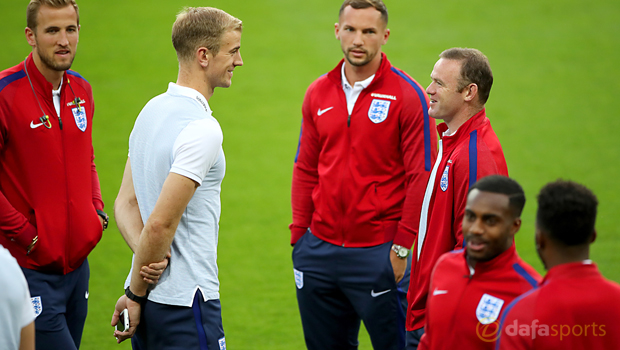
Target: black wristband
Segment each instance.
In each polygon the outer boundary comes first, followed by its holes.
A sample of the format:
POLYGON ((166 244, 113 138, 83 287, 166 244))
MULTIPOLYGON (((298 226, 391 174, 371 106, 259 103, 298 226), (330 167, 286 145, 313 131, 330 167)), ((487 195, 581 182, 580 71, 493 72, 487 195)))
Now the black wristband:
POLYGON ((98 215, 102 218, 103 222, 103 225, 102 230, 103 230, 107 229, 109 220, 109 216, 103 211, 98 209, 96 211, 98 215))
POLYGON ((129 285, 125 290, 125 295, 131 300, 141 305, 142 306, 146 303, 147 299, 148 293, 144 296, 138 296, 136 295, 131 291, 129 285))

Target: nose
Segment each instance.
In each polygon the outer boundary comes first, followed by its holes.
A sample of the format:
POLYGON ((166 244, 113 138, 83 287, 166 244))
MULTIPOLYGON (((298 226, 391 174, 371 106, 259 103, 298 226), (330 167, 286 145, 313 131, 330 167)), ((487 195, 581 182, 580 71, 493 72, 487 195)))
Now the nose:
POLYGON ((432 81, 426 89, 426 93, 429 95, 432 95, 434 90, 432 90, 433 84, 433 83, 432 81))
POLYGON ((243 65, 243 61, 241 56, 240 51, 237 51, 235 59, 233 64, 236 66, 241 66, 243 65))
POLYGON ((353 41, 353 45, 357 46, 361 46, 363 45, 362 32, 360 31, 356 31, 354 35, 353 41))
POLYGON ((69 44, 68 36, 66 31, 65 30, 61 30, 59 34, 58 40, 58 44, 61 46, 68 46, 69 44))
POLYGON ((484 231, 482 223, 482 220, 478 219, 475 219, 471 224, 468 231, 472 234, 479 235, 483 234, 484 231))

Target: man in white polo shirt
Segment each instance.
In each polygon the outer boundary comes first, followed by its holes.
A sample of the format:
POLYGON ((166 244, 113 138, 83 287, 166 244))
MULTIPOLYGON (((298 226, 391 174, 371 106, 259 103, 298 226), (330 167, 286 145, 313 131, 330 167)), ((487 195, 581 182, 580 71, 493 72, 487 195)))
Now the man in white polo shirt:
POLYGON ((134 252, 133 268, 125 284, 126 292, 117 302, 112 321, 114 326, 122 309, 128 309, 130 327, 127 331, 114 333, 119 342, 133 336, 132 345, 134 349, 161 349, 176 348, 181 344, 184 349, 226 349, 222 324, 216 261, 220 208, 221 183, 225 173, 225 159, 222 147, 223 135, 219 124, 213 116, 208 102, 216 87, 230 87, 234 68, 243 64, 239 51, 242 28, 242 21, 218 9, 204 7, 186 9, 179 14, 173 26, 172 39, 179 61, 178 83, 170 83, 167 92, 152 99, 142 110, 136 121, 129 140, 129 157, 115 206, 115 217, 121 233, 134 252), (154 287, 147 282, 159 278, 148 266, 163 260, 169 255, 170 262, 154 287))

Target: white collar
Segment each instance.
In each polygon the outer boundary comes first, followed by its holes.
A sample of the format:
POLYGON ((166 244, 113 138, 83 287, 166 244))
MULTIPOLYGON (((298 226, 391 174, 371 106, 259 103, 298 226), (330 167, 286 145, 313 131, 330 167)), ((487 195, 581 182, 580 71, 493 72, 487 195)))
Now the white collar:
MULTIPOLYGON (((362 81, 356 82, 353 84, 356 86, 361 86, 363 90, 364 89, 370 85, 370 84, 374 78, 375 74, 373 74, 373 75, 366 79, 362 81)), ((352 88, 347 79, 345 73, 345 63, 343 63, 341 71, 341 76, 343 88, 352 88)))
POLYGON ((181 86, 175 83, 169 82, 168 92, 175 94, 186 96, 196 100, 201 104, 207 113, 211 114, 212 112, 209 105, 207 100, 201 93, 194 89, 189 87, 181 86))

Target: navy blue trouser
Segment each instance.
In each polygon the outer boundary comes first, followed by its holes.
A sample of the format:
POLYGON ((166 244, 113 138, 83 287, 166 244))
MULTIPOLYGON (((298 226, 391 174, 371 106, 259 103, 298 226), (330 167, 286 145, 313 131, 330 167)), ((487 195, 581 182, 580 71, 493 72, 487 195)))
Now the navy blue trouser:
POLYGON ((419 329, 407 332, 406 341, 407 345, 406 346, 406 350, 416 350, 418 349, 421 338, 424 333, 424 328, 419 328, 419 329))
POLYGON ((405 317, 407 306, 406 296, 409 283, 411 261, 409 257, 407 270, 403 279, 397 285, 390 259, 391 242, 374 247, 360 248, 346 248, 328 243, 318 238, 309 231, 295 244, 293 251, 293 260, 298 302, 306 344, 308 350, 319 350, 358 349, 359 322, 363 321, 375 350, 405 349, 405 317))
POLYGON ((178 306, 162 304, 150 301, 146 302, 141 311, 141 319, 136 332, 131 341, 134 350, 151 350, 155 349, 176 350, 194 349, 199 350, 225 350, 226 346, 221 316, 221 305, 219 300, 204 301, 201 291, 197 290, 191 307, 178 306))
POLYGON ((79 348, 86 317, 87 316, 88 286, 90 273, 88 261, 86 260, 79 268, 65 275, 52 274, 21 268, 27 280, 35 309, 35 313, 40 313, 35 320, 35 333, 36 350, 48 350, 63 349, 71 350, 79 348))

